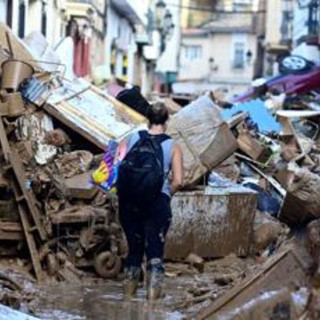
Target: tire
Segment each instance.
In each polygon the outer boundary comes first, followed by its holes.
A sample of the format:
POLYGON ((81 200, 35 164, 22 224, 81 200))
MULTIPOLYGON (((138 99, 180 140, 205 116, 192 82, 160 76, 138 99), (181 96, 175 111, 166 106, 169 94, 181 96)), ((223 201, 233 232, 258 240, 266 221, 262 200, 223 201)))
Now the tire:
POLYGON ((104 251, 106 252, 102 252, 95 257, 94 262, 94 267, 98 275, 102 277, 102 278, 111 279, 116 277, 119 273, 120 272, 122 263, 121 262, 121 258, 118 256, 113 254, 109 251, 104 251))
POLYGON ((295 55, 289 55, 280 60, 279 65, 279 72, 283 74, 299 74, 307 72, 312 68, 314 64, 311 62, 302 57, 295 55))

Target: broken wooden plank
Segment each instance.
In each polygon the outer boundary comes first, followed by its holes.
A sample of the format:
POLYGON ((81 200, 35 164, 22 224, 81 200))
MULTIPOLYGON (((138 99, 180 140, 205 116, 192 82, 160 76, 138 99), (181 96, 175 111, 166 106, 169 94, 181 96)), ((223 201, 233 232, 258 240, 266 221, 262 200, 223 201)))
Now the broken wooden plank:
POLYGON ((262 168, 267 168, 268 164, 268 162, 266 163, 262 163, 254 160, 247 156, 243 154, 241 154, 237 152, 235 152, 234 155, 238 158, 242 160, 246 160, 244 161, 255 164, 262 168))
POLYGON ((68 208, 64 210, 57 213, 50 214, 51 223, 54 225, 64 224, 83 223, 88 223, 94 219, 97 221, 105 219, 107 217, 108 213, 107 209, 103 208, 96 208, 89 206, 73 206, 75 207, 68 208))
POLYGON ((195 319, 199 320, 210 319, 216 319, 218 315, 220 315, 235 308, 235 307, 240 306, 253 299, 262 292, 281 289, 286 287, 290 289, 294 289, 298 287, 307 285, 308 281, 306 274, 306 267, 298 256, 297 256, 292 248, 288 248, 288 249, 276 255, 269 260, 261 271, 254 275, 246 278, 238 285, 221 297, 216 300, 208 307, 203 309, 196 315, 195 319))
POLYGON ((25 239, 24 237, 22 228, 20 223, 14 222, 0 222, 0 240, 20 241, 25 239))
POLYGON ((9 163, 10 148, 9 143, 7 139, 6 133, 5 130, 3 123, 2 117, 0 117, 0 141, 2 149, 3 154, 6 162, 9 163))
POLYGON ((272 177, 267 175, 255 166, 253 164, 249 163, 248 164, 250 167, 251 168, 265 179, 271 184, 282 197, 285 197, 287 193, 285 189, 272 177))
POLYGON ((245 120, 249 115, 249 113, 247 110, 246 112, 242 112, 238 114, 235 115, 231 118, 226 121, 230 128, 232 128, 236 126, 241 122, 245 120))
POLYGON ((82 174, 79 174, 70 178, 64 180, 64 183, 67 196, 71 198, 83 199, 87 199, 89 200, 93 198, 97 193, 98 192, 98 188, 97 186, 92 184, 90 180, 91 180, 91 176, 93 171, 89 171, 82 174))

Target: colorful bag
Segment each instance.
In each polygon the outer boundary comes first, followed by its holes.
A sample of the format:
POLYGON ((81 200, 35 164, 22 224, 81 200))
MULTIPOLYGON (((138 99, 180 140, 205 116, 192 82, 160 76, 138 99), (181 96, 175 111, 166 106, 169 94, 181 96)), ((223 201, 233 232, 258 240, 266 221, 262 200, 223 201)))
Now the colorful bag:
POLYGON ((116 193, 115 185, 117 180, 118 173, 118 169, 120 161, 115 159, 116 154, 118 145, 116 141, 110 139, 107 149, 104 154, 103 158, 98 168, 93 172, 92 177, 92 182, 100 187, 104 191, 109 192, 116 193))

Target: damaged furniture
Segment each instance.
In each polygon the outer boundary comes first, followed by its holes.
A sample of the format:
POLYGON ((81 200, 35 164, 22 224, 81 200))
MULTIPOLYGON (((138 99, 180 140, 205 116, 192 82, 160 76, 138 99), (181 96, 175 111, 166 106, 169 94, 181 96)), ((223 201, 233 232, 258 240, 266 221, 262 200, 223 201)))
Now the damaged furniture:
POLYGON ((252 243, 251 240, 254 216, 256 208, 256 193, 246 188, 235 185, 234 187, 222 188, 214 188, 208 187, 197 190, 178 192, 172 199, 172 223, 167 236, 165 252, 165 258, 172 260, 186 258, 191 252, 203 258, 214 258, 223 257, 233 253, 239 256, 247 256, 250 252, 252 243))

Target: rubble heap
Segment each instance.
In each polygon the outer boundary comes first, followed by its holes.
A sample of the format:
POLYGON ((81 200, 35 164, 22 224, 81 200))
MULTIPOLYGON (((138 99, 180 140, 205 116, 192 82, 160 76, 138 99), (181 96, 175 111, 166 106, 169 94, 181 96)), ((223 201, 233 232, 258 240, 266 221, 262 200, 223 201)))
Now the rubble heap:
POLYGON ((110 195, 106 195, 90 182, 92 170, 98 166, 109 139, 123 134, 144 122, 143 118, 86 82, 75 79, 75 84, 65 79, 59 70, 47 72, 37 61, 20 60, 29 53, 5 26, 0 27, 0 39, 5 39, 6 43, 0 49, 2 59, 0 101, 0 186, 1 190, 0 207, 0 256, 5 257, 18 257, 25 260, 25 266, 33 271, 39 283, 51 280, 78 282, 85 274, 83 270, 90 268, 100 276, 106 278, 116 278, 120 272, 123 258, 127 251, 126 242, 116 216, 117 208, 116 200, 110 195), (82 115, 80 109, 70 113, 72 106, 72 101, 84 101, 91 107, 96 104, 104 106, 102 121, 107 123, 107 129, 82 115), (48 101, 49 95, 53 102, 48 101), (78 95, 73 93, 78 90, 78 95))
MULTIPOLYGON (((301 95, 284 92, 280 94, 261 90, 232 106, 216 93, 200 96, 185 107, 169 106, 171 116, 168 131, 183 147, 186 188, 172 199, 173 218, 166 249, 166 258, 187 262, 201 274, 206 265, 204 259, 220 258, 233 254, 239 257, 254 256, 261 265, 253 274, 236 277, 239 283, 221 296, 210 289, 203 294, 188 292, 187 305, 202 303, 207 307, 199 312, 198 319, 232 319, 240 312, 248 317, 263 318, 262 309, 278 316, 291 314, 318 317, 320 233, 319 134, 320 101, 318 92, 316 88, 301 95), (311 260, 299 258, 297 246, 287 246, 288 237, 299 241, 298 234, 304 241, 306 254, 311 260)), ((117 218, 117 201, 111 194, 106 194, 90 182, 92 170, 97 167, 109 140, 119 140, 133 131, 146 126, 145 118, 106 93, 82 79, 65 79, 58 63, 56 69, 48 71, 40 62, 32 61, 32 55, 3 25, 0 29, 0 52, 1 72, 0 107, 0 256, 19 257, 40 283, 49 280, 79 282, 85 275, 84 270, 93 270, 103 278, 118 278, 127 249, 125 239, 117 218)), ((234 282, 215 275, 214 283, 222 286, 234 282)))

